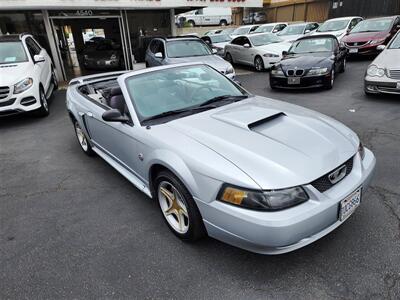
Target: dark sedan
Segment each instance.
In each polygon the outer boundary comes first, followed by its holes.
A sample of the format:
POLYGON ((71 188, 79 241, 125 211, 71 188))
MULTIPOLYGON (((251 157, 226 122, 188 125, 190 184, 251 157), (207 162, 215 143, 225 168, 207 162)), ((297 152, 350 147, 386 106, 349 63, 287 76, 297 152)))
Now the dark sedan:
POLYGON ((335 36, 331 35, 319 35, 317 36, 309 36, 303 37, 294 42, 288 51, 283 53, 282 61, 272 67, 270 77, 270 85, 272 89, 277 88, 308 88, 323 87, 329 89, 333 88, 336 73, 345 72, 347 49, 341 46, 335 36))
POLYGON ((85 69, 111 70, 124 69, 124 62, 122 50, 120 45, 109 39, 105 39, 94 42, 85 44, 85 48, 83 52, 83 61, 85 69))

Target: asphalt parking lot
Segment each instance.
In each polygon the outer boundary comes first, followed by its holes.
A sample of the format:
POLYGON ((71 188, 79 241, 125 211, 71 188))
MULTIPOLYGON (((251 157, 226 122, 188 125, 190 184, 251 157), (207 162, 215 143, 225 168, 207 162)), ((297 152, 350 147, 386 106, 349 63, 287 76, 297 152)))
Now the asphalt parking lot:
POLYGON ((86 157, 79 147, 65 109, 64 91, 57 92, 52 103, 50 116, 44 119, 22 116, 0 120, 0 299, 148 299, 165 298, 224 299, 400 299, 400 158, 400 97, 381 96, 365 98, 362 87, 362 80, 368 61, 349 61, 346 73, 339 75, 332 91, 271 91, 267 85, 268 73, 241 72, 238 78, 247 89, 253 93, 305 106, 333 117, 346 124, 358 133, 366 146, 373 150, 377 158, 377 167, 372 186, 363 196, 362 204, 351 218, 335 231, 315 243, 294 252, 278 256, 266 256, 250 253, 208 238, 194 244, 187 244, 177 239, 167 228, 155 201, 151 201, 101 159, 86 157))

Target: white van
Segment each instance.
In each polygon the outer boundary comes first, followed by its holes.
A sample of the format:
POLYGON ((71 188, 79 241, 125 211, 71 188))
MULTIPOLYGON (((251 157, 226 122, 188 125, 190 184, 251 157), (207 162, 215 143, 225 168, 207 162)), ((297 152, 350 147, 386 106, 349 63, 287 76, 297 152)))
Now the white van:
POLYGON ((178 15, 178 21, 180 17, 184 17, 188 23, 192 26, 217 25, 225 26, 232 23, 232 13, 231 8, 225 8, 208 7, 199 9, 186 13, 178 15))

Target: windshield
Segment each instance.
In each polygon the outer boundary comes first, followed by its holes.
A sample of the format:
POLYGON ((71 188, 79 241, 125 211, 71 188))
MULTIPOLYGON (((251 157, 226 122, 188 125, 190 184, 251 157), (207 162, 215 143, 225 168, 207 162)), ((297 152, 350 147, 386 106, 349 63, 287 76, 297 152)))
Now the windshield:
POLYGON ((258 46, 267 45, 273 43, 278 43, 283 41, 282 39, 275 35, 271 33, 265 33, 267 34, 262 34, 249 37, 251 41, 254 46, 258 46))
POLYGON ((225 42, 229 42, 231 39, 228 35, 224 34, 219 34, 217 35, 213 35, 209 36, 211 39, 212 43, 218 43, 225 42))
POLYGON ((272 31, 274 27, 273 25, 271 26, 261 26, 257 28, 254 32, 255 33, 261 33, 268 32, 272 32, 272 31))
POLYGON ((289 25, 276 35, 282 36, 291 35, 296 35, 303 34, 305 26, 306 25, 289 25))
POLYGON ((391 49, 400 49, 400 34, 397 34, 396 36, 390 44, 388 48, 391 49))
POLYGON ((294 42, 290 49, 289 50, 289 54, 313 53, 324 52, 332 52, 333 50, 334 42, 332 38, 313 38, 311 39, 307 39, 301 40, 294 42))
POLYGON ((392 23, 392 19, 371 19, 369 20, 365 20, 356 25, 351 31, 351 33, 364 32, 376 32, 385 31, 389 30, 392 23))
POLYGON ((317 31, 320 32, 326 32, 337 31, 342 30, 346 28, 349 22, 349 20, 334 20, 330 21, 327 21, 320 26, 317 31))
POLYGON ((250 29, 251 28, 245 27, 240 27, 236 29, 232 32, 232 35, 241 35, 248 34, 250 29))
POLYGON ((187 57, 212 55, 210 48, 207 45, 200 41, 194 40, 182 40, 180 41, 172 41, 168 42, 166 47, 167 51, 168 57, 173 58, 187 57))
POLYGON ((226 95, 237 96, 242 96, 246 93, 235 85, 227 78, 208 66, 202 65, 194 66, 176 67, 138 75, 127 78, 126 85, 140 121, 173 110, 179 110, 197 106, 213 98, 226 95))
POLYGON ((28 59, 22 43, 20 42, 0 42, 0 64, 17 63, 24 62, 28 61, 28 59))

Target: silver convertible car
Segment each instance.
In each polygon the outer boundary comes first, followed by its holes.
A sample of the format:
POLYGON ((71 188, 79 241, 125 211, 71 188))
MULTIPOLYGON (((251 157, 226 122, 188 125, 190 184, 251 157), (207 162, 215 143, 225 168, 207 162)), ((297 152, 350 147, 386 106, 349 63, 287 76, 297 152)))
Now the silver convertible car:
POLYGON ((78 78, 71 82, 67 92, 67 108, 75 129, 76 135, 82 149, 88 155, 97 154, 151 198, 156 199, 166 223, 175 235, 184 240, 194 241, 206 235, 247 250, 265 254, 277 254, 292 251, 315 241, 341 225, 360 205, 375 168, 375 158, 372 152, 364 147, 355 133, 344 125, 324 115, 292 104, 252 95, 216 70, 204 64, 181 64, 151 68, 127 73, 110 73, 78 78))

